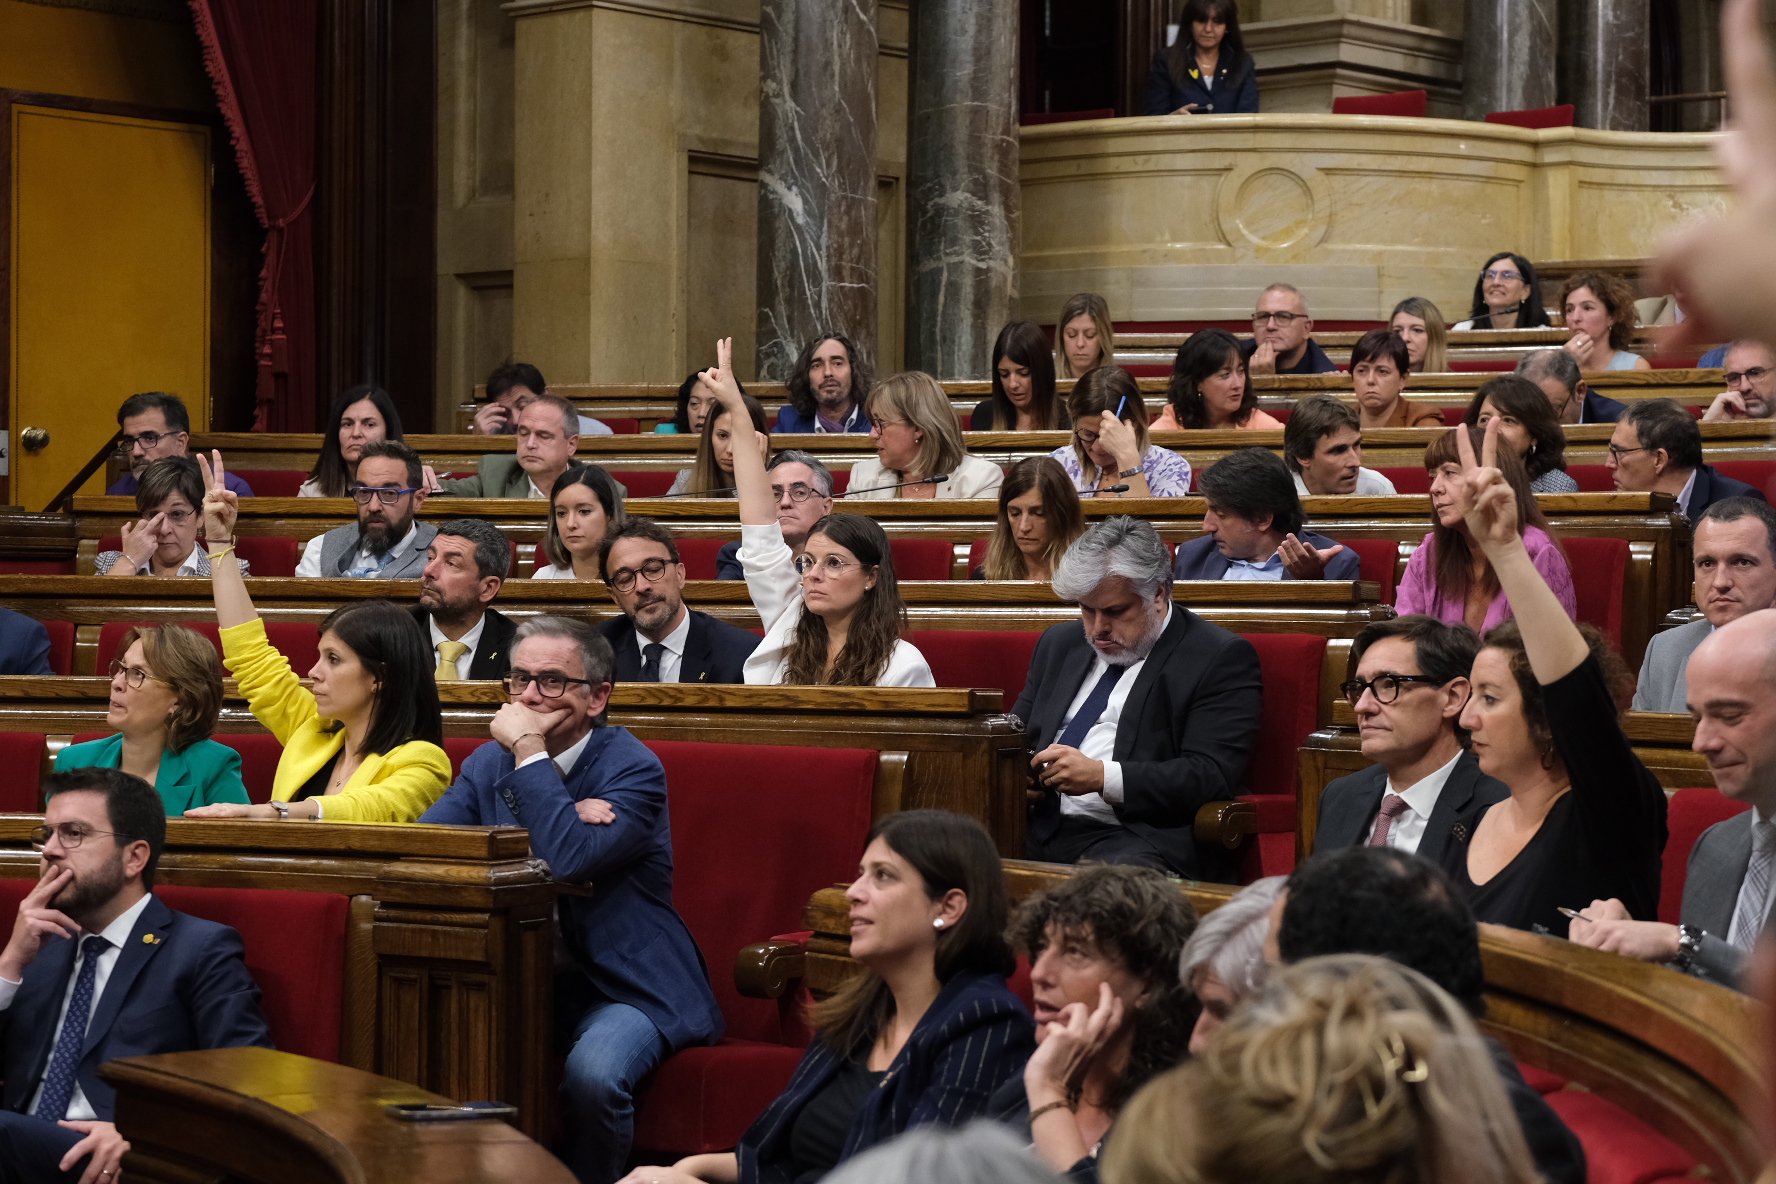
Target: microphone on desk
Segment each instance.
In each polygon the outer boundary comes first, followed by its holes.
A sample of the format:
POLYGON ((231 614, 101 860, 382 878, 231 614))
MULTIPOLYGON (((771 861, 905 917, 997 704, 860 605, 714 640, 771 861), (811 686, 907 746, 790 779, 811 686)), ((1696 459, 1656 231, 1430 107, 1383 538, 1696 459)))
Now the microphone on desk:
POLYGON ((939 474, 933 476, 894 484, 848 490, 845 494, 834 495, 835 499, 858 494, 902 489, 907 487, 926 484, 937 485, 948 481, 948 476, 944 474, 939 474))
POLYGON ((1124 483, 1106 487, 1097 488, 1081 493, 1081 497, 1091 497, 1103 494, 1118 494, 1128 492, 1132 487, 1128 484, 1124 483))
POLYGON ((654 496, 663 499, 669 498, 696 497, 712 498, 733 496, 737 494, 737 488, 725 488, 710 491, 688 490, 682 490, 676 493, 669 493, 654 496))

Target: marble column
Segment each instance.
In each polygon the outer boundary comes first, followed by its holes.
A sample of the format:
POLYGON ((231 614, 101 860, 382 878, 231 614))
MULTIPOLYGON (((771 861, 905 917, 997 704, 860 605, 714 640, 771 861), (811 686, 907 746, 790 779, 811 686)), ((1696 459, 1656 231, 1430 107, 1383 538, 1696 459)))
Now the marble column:
POLYGON ((1463 41, 1463 118, 1478 120, 1490 112, 1542 108, 1556 103, 1556 68, 1558 0, 1467 0, 1463 41))
POLYGON ((911 10, 908 136, 908 257, 906 281, 906 365, 944 379, 987 378, 993 339, 1013 313, 1019 226, 1018 55, 1018 5, 1015 0, 914 0, 911 10))
POLYGON ((1649 57, 1650 7, 1647 0, 1563 0, 1560 13, 1562 46, 1561 55, 1565 75, 1563 91, 1576 106, 1577 125, 1604 130, 1643 131, 1649 129, 1649 57))
POLYGON ((876 75, 878 47, 875 0, 762 0, 760 19, 760 90, 758 242, 757 378, 768 381, 783 381, 804 344, 819 332, 844 332, 872 362, 876 329, 876 75))

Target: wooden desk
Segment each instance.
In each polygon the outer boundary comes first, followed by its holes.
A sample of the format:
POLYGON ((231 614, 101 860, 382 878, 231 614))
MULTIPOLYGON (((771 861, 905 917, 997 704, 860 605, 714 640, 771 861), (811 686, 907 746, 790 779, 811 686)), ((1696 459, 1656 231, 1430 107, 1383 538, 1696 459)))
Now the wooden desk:
POLYGON ((132 1184, 190 1184, 195 1180, 223 1179, 251 1184, 405 1184, 417 1180, 457 1184, 498 1184, 519 1179, 529 1184, 574 1184, 574 1177, 560 1161, 512 1126, 496 1119, 442 1123, 408 1123, 391 1118, 383 1108, 390 1103, 448 1103, 453 1099, 357 1069, 261 1048, 196 1051, 111 1061, 99 1071, 117 1090, 117 1124, 131 1145, 124 1171, 132 1184))

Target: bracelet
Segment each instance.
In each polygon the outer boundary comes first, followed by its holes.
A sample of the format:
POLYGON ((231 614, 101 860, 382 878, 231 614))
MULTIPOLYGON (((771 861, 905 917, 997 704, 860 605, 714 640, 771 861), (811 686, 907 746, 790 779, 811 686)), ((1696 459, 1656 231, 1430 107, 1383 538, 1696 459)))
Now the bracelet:
POLYGON ((1072 1108, 1065 1100, 1056 1100, 1041 1106, 1032 1111, 1029 1116, 1029 1122, 1033 1125, 1036 1120, 1052 1111, 1062 1109, 1072 1112, 1072 1108))
POLYGON ((231 542, 228 546, 219 551, 207 551, 207 558, 212 562, 220 559, 234 552, 235 550, 235 544, 231 542))
POLYGON ((1141 475, 1145 471, 1141 465, 1137 465, 1127 469, 1120 470, 1117 475, 1121 478, 1130 478, 1141 475))
POLYGON ((546 750, 546 737, 541 733, 532 732, 522 734, 515 739, 512 746, 512 750, 515 751, 516 747, 526 738, 534 737, 543 742, 546 750))

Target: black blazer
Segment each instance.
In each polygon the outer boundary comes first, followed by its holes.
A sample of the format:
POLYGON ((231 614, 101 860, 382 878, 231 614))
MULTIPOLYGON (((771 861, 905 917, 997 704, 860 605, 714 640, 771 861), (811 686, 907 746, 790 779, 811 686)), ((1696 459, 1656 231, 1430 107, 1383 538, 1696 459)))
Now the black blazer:
MULTIPOLYGON (((465 675, 466 679, 476 681, 493 681, 503 679, 510 669, 512 648, 516 627, 515 623, 490 607, 484 611, 485 624, 465 675)), ((430 651, 429 610, 416 606, 410 609, 424 634, 426 648, 430 651)))
MULTIPOLYGON (((1202 872, 1192 833, 1195 813, 1204 804, 1237 796, 1260 725, 1262 686, 1257 651, 1245 640, 1174 604, 1171 619, 1132 687, 1116 736, 1113 758, 1121 764, 1125 801, 1114 809, 1124 826, 1148 839, 1179 873, 1195 877, 1202 872)), ((1047 746, 1059 734, 1061 718, 1097 659, 1077 620, 1050 627, 1036 645, 1027 682, 1013 712, 1026 722, 1032 752, 1047 746)), ((1033 815, 1059 812, 1058 797, 1048 793, 1032 806, 1033 815)))
MULTIPOLYGON (((1464 835, 1471 836, 1479 814, 1485 806, 1504 800, 1509 794, 1508 786, 1482 773, 1473 754, 1464 752, 1458 759, 1434 806, 1417 854, 1441 865, 1455 827, 1465 827, 1464 835)), ((1314 848, 1316 852, 1367 843, 1386 785, 1386 771, 1378 765, 1332 781, 1322 792, 1314 848)))
POLYGON ((1582 405, 1581 423, 1615 423, 1627 412, 1627 405, 1620 401, 1603 396, 1594 391, 1588 390, 1582 405))
POLYGON ((1695 522, 1708 507, 1718 501, 1737 496, 1750 497, 1760 501, 1768 500, 1764 492, 1749 484, 1722 474, 1706 463, 1697 468, 1687 514, 1690 521, 1695 522))
MULTIPOLYGON (((744 664, 762 639, 757 635, 697 611, 688 609, 690 625, 678 679, 679 683, 742 683, 744 664)), ((641 658, 633 623, 627 615, 620 614, 601 624, 600 631, 612 646, 615 657, 615 676, 617 681, 635 681, 640 677, 641 658)))
MULTIPOLYGON (((1236 61, 1228 44, 1223 43, 1219 53, 1213 88, 1205 88, 1200 80, 1186 76, 1180 79, 1173 76, 1168 59, 1169 50, 1162 48, 1154 58, 1144 92, 1143 115, 1170 115, 1188 103, 1196 103, 1199 114, 1258 113, 1259 95, 1255 74, 1255 61, 1249 53, 1244 53, 1236 61)), ((1186 26, 1179 33, 1189 50, 1190 29, 1186 26)))

